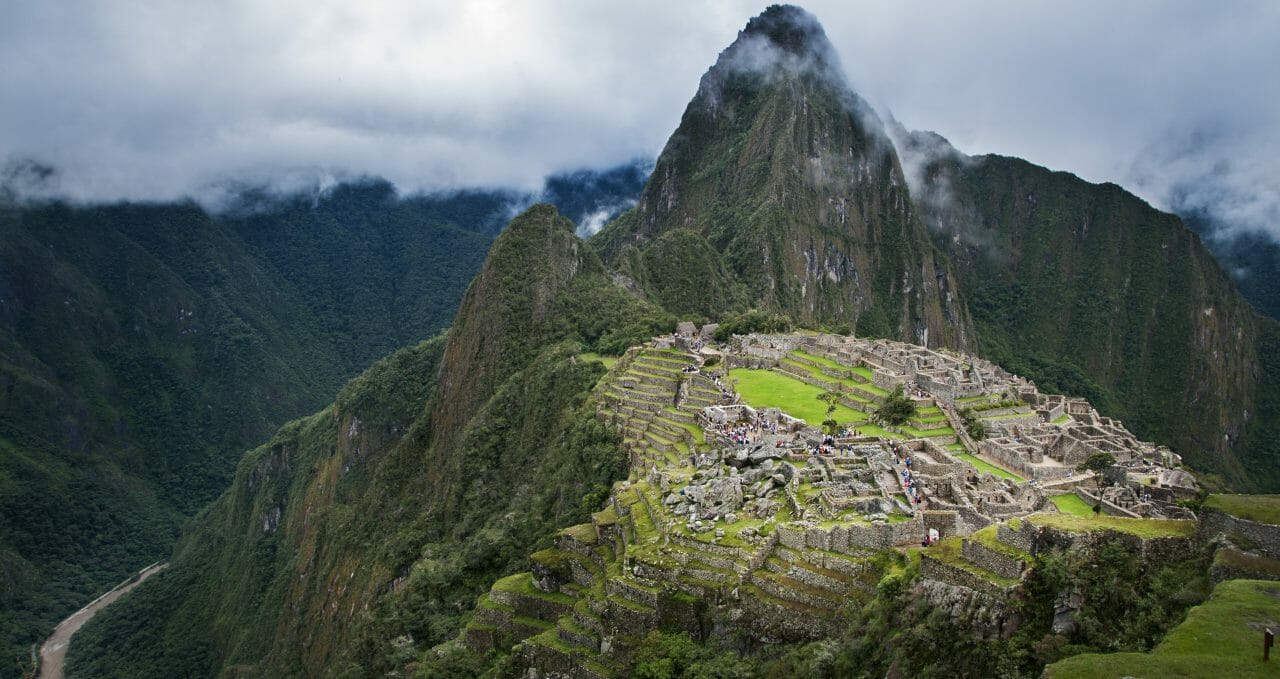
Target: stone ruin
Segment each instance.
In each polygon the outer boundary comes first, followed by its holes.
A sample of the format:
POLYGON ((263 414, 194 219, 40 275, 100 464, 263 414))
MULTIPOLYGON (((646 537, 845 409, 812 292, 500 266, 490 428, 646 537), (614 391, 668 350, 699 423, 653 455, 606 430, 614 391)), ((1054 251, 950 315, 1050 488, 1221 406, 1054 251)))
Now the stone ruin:
MULTIPOLYGON (((872 383, 885 391, 900 385, 921 404, 938 404, 957 431, 956 442, 970 454, 1024 478, 1036 491, 1019 490, 1020 485, 994 478, 983 485, 976 470, 927 438, 913 444, 921 460, 928 459, 928 473, 917 473, 931 509, 947 507, 971 517, 970 525, 985 525, 980 516, 993 520, 1027 513, 1043 506, 1032 495, 1074 492, 1090 503, 1098 502, 1088 488, 1091 474, 1078 471, 1078 466, 1095 453, 1108 453, 1116 459, 1111 487, 1103 498, 1105 510, 1116 515, 1166 518, 1186 515, 1177 502, 1194 496, 1198 488, 1193 476, 1179 468, 1182 457, 1165 447, 1139 440, 1118 420, 1101 415, 1086 400, 1040 393, 1033 382, 1012 374, 983 359, 887 340, 871 340, 840 336, 791 334, 737 336, 727 358, 730 365, 789 372, 783 362, 800 350, 848 368, 870 370, 872 383), (966 407, 981 420, 988 435, 983 441, 973 441, 960 429, 959 410, 966 407), (1010 487, 1000 491, 991 484, 1010 487)), ((814 384, 823 381, 799 377, 814 384)))

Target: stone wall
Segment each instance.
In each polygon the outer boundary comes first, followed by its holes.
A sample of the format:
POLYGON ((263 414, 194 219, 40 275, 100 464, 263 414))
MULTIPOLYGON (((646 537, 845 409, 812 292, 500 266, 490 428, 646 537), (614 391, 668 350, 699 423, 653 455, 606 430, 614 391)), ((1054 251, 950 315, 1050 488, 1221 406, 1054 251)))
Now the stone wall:
POLYGON ((1027 566, 1025 561, 1011 557, 972 540, 964 539, 962 543, 962 556, 968 561, 979 567, 1010 579, 1020 579, 1027 566))
POLYGON ((1239 579, 1280 580, 1280 561, 1266 557, 1242 551, 1230 546, 1222 546, 1217 552, 1209 574, 1214 585, 1226 580, 1239 579))
POLYGON ((1010 470, 1025 478, 1035 478, 1035 467, 1015 451, 1000 445, 990 440, 982 440, 978 445, 980 453, 996 461, 997 465, 1010 470))
POLYGON ((801 550, 805 548, 827 550, 847 554, 855 554, 866 548, 877 549, 889 549, 895 546, 918 543, 924 533, 917 520, 893 524, 883 523, 867 525, 853 524, 828 528, 779 525, 777 531, 779 542, 784 546, 794 549, 801 550))
POLYGON ((1007 590, 984 578, 961 568, 949 564, 939 560, 922 551, 921 555, 920 572, 922 577, 996 597, 1002 597, 1006 594, 1007 590))
POLYGON ((1220 534, 1243 537, 1250 543, 1249 547, 1253 550, 1272 558, 1280 558, 1280 526, 1262 523, 1232 516, 1212 507, 1203 507, 1200 512, 1197 538, 1203 542, 1207 542, 1220 534))
POLYGON ((1030 554, 1036 554, 1037 538, 1037 532, 1034 526, 1026 521, 1022 521, 1017 529, 1012 528, 1007 522, 1000 524, 997 528, 997 538, 1001 543, 1030 554))
POLYGON ((813 615, 798 615, 793 609, 776 607, 759 597, 744 594, 739 602, 743 611, 740 621, 756 639, 768 643, 810 641, 838 634, 845 623, 836 618, 830 619, 813 615))

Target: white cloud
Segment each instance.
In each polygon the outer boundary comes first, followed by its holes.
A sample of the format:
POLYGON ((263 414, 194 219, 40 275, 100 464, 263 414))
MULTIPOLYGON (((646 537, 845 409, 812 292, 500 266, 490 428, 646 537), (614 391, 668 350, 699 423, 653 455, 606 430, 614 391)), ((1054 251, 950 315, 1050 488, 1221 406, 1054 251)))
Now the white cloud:
MULTIPOLYGON (((332 1, 147 3, 103 0, 81 3, 5 3, 0 18, 0 156, 37 159, 60 168, 61 190, 81 198, 168 198, 228 180, 269 180, 280 176, 377 174, 407 190, 475 185, 536 186, 547 173, 582 166, 602 166, 657 152, 676 125, 702 74, 763 4, 731 0, 707 2, 600 3, 587 0, 432 2, 413 0, 353 3, 332 1)), ((1220 185, 1223 214, 1278 233, 1274 176, 1280 176, 1280 83, 1269 71, 1280 59, 1280 2, 1240 1, 1225 9, 1201 2, 975 2, 854 3, 824 0, 804 4, 821 20, 856 88, 911 128, 938 131, 967 153, 995 152, 1018 156, 1095 181, 1117 181, 1164 208, 1203 185, 1220 185), (1169 156, 1186 138, 1206 129, 1216 131, 1193 155, 1169 156)))

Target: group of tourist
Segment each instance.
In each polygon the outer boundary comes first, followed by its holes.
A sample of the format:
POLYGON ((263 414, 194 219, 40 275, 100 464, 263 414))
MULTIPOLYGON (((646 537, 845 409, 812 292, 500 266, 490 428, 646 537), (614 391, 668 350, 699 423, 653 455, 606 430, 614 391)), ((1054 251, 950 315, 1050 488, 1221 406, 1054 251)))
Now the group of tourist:
POLYGON ((752 424, 739 423, 722 425, 711 430, 734 445, 748 445, 760 440, 761 432, 760 422, 752 424))
POLYGON ((908 455, 905 459, 904 466, 906 467, 900 472, 902 484, 906 492, 909 502, 914 508, 918 509, 922 503, 924 498, 923 491, 918 480, 914 476, 911 470, 912 458, 908 455))

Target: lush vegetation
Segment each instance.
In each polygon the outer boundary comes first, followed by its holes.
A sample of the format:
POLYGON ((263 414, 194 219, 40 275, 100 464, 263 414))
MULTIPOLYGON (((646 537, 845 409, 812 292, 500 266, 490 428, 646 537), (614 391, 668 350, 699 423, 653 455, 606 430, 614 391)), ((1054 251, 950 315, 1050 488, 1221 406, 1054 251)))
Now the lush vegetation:
MULTIPOLYGON (((240 194, 217 216, 191 203, 74 207, 58 204, 23 206, 0 202, 0 415, 0 569, 0 652, 5 675, 58 620, 137 569, 168 554, 180 524, 224 490, 242 450, 267 438, 284 421, 320 407, 352 375, 393 350, 437 333, 447 325, 496 233, 504 227, 512 205, 529 197, 495 190, 401 197, 385 182, 364 180, 314 195, 281 196, 251 189, 240 194)), ((645 167, 634 165, 614 171, 551 177, 544 194, 567 205, 578 218, 617 207, 638 190, 645 167)), ((598 326, 581 328, 591 344, 616 354, 669 321, 618 323, 637 302, 625 294, 595 299, 598 326)))
POLYGON ((905 395, 902 385, 898 384, 887 396, 876 412, 878 418, 889 425, 901 426, 917 414, 915 401, 905 395))
MULTIPOLYGON (((1105 536, 1088 549, 1044 552, 1036 556, 1022 594, 1005 602, 1018 625, 1003 631, 990 623, 988 603, 954 604, 945 609, 933 604, 921 586, 918 557, 887 553, 882 558, 885 572, 869 602, 853 613, 843 634, 806 644, 753 645, 724 635, 692 636, 684 632, 660 631, 648 633, 631 656, 633 676, 672 678, 821 677, 880 676, 960 677, 1038 677, 1046 665, 1076 655, 1075 661, 1052 667, 1076 668, 1080 661, 1104 666, 1106 657, 1129 658, 1133 653, 1097 657, 1079 654, 1147 651, 1161 641, 1166 631, 1178 625, 1188 610, 1208 595, 1207 562, 1202 554, 1175 564, 1147 565, 1127 542, 1105 536), (1061 592, 1076 593, 1070 624, 1055 631, 1055 617, 1061 592)), ((473 674, 511 672, 510 657, 482 659, 454 649, 447 658, 425 657, 426 676, 447 676, 444 667, 465 668, 473 674)), ((1245 605, 1230 609, 1251 619, 1276 607, 1252 593, 1245 605)), ((1212 604, 1194 610, 1185 625, 1187 642, 1195 643, 1191 633, 1228 619, 1225 613, 1201 623, 1198 612, 1212 604)), ((1168 645, 1184 637, 1176 630, 1157 651, 1157 662, 1168 645)), ((1246 634, 1235 629, 1223 633, 1243 639, 1246 634)))
MULTIPOLYGON (((589 393, 604 367, 581 354, 615 355, 682 316, 725 320, 723 333, 804 325, 973 349, 1051 391, 1076 395, 1240 486, 1280 486, 1272 454, 1280 433, 1280 324, 1255 318, 1223 273, 1179 223, 1111 185, 1095 186, 1012 159, 946 160, 926 172, 947 196, 908 195, 893 145, 869 108, 817 59, 795 74, 718 69, 692 102, 637 205, 584 246, 572 236, 573 225, 535 207, 503 234, 469 289, 449 336, 394 354, 351 383, 331 407, 285 426, 241 462, 231 489, 191 523, 168 570, 89 624, 73 652, 72 671, 95 676, 244 674, 369 676, 399 672, 419 658, 426 675, 510 670, 509 659, 435 658, 428 647, 457 633, 475 596, 500 576, 523 569, 528 551, 549 545, 556 530, 595 511, 622 470, 617 433, 598 423, 589 393)), ((490 214, 487 228, 463 228, 442 213, 427 215, 375 182, 284 204, 249 200, 223 220, 182 205, 182 226, 212 233, 208 247, 168 239, 169 227, 127 233, 113 249, 60 226, 82 213, 55 205, 42 219, 55 227, 13 241, 14 274, 2 290, 30 306, 75 312, 81 333, 60 333, 63 323, 0 311, 15 340, 5 345, 5 451, 2 561, 5 611, 24 611, 25 583, 46 581, 27 553, 38 517, 17 512, 33 493, 22 474, 47 467, 34 453, 94 452, 50 464, 47 482, 96 504, 96 484, 125 493, 146 515, 97 519, 120 505, 105 500, 74 519, 112 543, 159 515, 163 530, 210 496, 231 471, 226 454, 367 361, 440 328, 449 307, 427 274, 466 281, 464 254, 482 250, 497 228, 483 195, 459 196, 447 209, 490 214), (87 274, 81 256, 108 272, 87 274)), ((1147 651, 1207 590, 1203 558, 1167 565, 1143 564, 1124 541, 1101 539, 1088 551, 1038 554, 1012 636, 985 627, 984 611, 942 610, 919 593, 915 562, 896 563, 845 635, 804 646, 765 649, 669 634, 650 635, 634 656, 638 676, 738 676, 751 671, 778 676, 1035 676, 1045 664, 1086 651, 1147 651), (1053 631, 1054 605, 1062 592, 1079 593, 1080 606, 1068 630, 1053 631)), ((814 424, 865 419, 859 411, 824 403, 819 389, 768 371, 733 371, 748 402, 778 406, 814 424)), ((1191 524, 1055 514, 1030 519, 1068 531, 1114 529, 1140 536, 1188 535, 1191 524)), ((142 208, 123 207, 130 229, 142 208)), ((27 630, 15 616, 4 630, 27 630)))
POLYGON ((1272 412, 1280 418, 1280 375, 1271 364, 1279 362, 1264 346, 1275 346, 1273 320, 1257 317, 1212 256, 1177 218, 1161 213, 1114 185, 1092 185, 1066 173, 1049 171, 1021 160, 995 156, 967 159, 943 154, 925 172, 928 184, 946 190, 946 201, 921 196, 926 221, 935 226, 934 243, 947 250, 974 321, 978 353, 1014 372, 1034 379, 1043 391, 1086 397, 1100 410, 1120 419, 1139 436, 1171 446, 1199 471, 1221 474, 1232 485, 1249 491, 1280 485, 1265 437, 1278 434, 1272 412), (1224 422, 1239 423, 1240 436, 1222 437, 1224 422))
MULTIPOLYGON (((153 587, 149 582, 86 626, 73 650, 71 669, 91 676, 150 676, 172 663, 204 675, 232 665, 270 674, 382 675, 456 633, 476 597, 501 575, 525 569, 529 552, 549 546, 558 528, 585 520, 603 502, 611 483, 625 473, 618 433, 596 419, 588 393, 604 370, 600 362, 578 360, 593 333, 591 308, 609 282, 597 258, 574 238, 571 225, 546 207, 534 207, 502 234, 467 295, 451 335, 392 355, 346 386, 333 406, 286 427, 243 461, 234 484, 194 525, 177 550, 168 578, 153 587)), ((650 307, 637 303, 614 309, 620 326, 649 324, 650 307)))
POLYGON ((986 430, 985 425, 981 419, 976 415, 973 408, 961 408, 956 412, 968 435, 976 441, 980 441, 986 438, 986 430))

